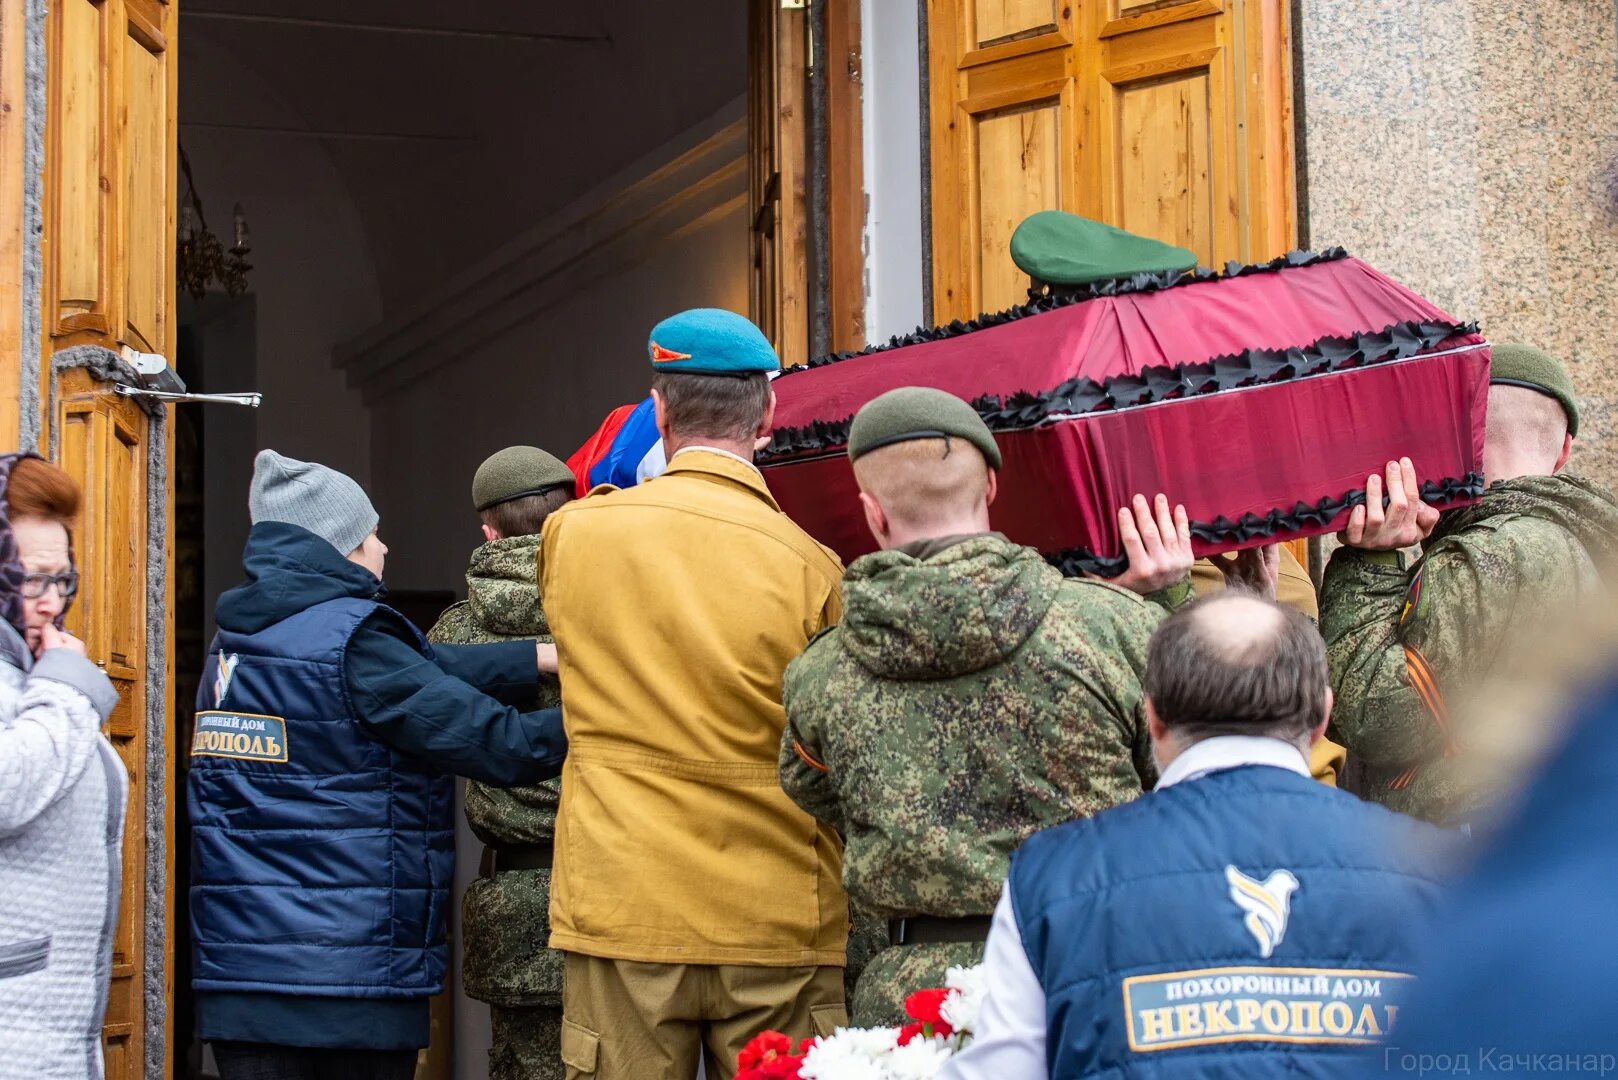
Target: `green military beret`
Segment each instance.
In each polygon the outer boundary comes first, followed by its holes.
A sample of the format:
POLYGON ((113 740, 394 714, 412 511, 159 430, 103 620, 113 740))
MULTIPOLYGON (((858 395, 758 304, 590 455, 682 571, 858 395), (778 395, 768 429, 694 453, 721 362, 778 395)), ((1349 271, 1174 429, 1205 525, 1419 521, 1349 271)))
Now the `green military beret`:
POLYGON ((1014 263, 1038 282, 1072 287, 1106 279, 1124 278, 1143 272, 1155 273, 1192 270, 1197 264, 1196 256, 1189 250, 1125 232, 1121 229, 1062 211, 1051 210, 1034 213, 1015 229, 1009 245, 1014 263))
POLYGON ((886 392, 864 405, 853 418, 848 444, 849 458, 854 460, 871 451, 895 443, 919 439, 960 437, 980 450, 990 466, 998 471, 1002 463, 1001 453, 988 427, 972 406, 957 396, 938 389, 923 387, 903 387, 886 392))
POLYGON ((1573 384, 1561 362, 1554 357, 1534 347, 1522 344, 1509 343, 1493 345, 1490 378, 1490 383, 1527 387, 1555 398, 1562 406, 1567 417, 1569 434, 1577 436, 1579 424, 1579 413, 1573 384))
POLYGON ((474 508, 480 511, 511 500, 540 493, 562 485, 573 486, 576 481, 574 474, 563 462, 543 450, 529 446, 512 446, 497 452, 482 463, 475 474, 472 489, 474 508))

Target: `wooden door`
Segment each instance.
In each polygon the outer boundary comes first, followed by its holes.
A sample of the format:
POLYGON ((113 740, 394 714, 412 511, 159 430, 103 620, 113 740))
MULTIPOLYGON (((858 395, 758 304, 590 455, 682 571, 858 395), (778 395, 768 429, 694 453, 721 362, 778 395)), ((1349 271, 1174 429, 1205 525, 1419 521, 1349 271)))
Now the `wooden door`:
POLYGON ((1290 63, 1286 0, 928 0, 934 322, 943 322, 1025 301, 1028 279, 1010 262, 1010 233, 1023 218, 1040 209, 1063 209, 1191 249, 1205 265, 1270 258, 1287 250, 1295 235, 1290 99, 1290 63))
MULTIPOLYGON (((151 581, 166 581, 166 557, 154 566, 148 554, 151 498, 172 511, 171 492, 147 491, 155 425, 147 412, 81 367, 53 373, 52 358, 68 347, 90 345, 119 353, 126 347, 173 357, 176 120, 175 7, 169 0, 50 0, 48 26, 45 178, 43 400, 57 402, 48 433, 57 458, 82 484, 87 502, 74 538, 84 586, 69 625, 114 682, 121 699, 106 729, 130 773, 131 792, 124 822, 123 883, 104 1036, 109 1080, 167 1072, 172 1039, 164 1039, 164 1057, 148 1066, 145 1033, 148 993, 170 994, 174 972, 166 965, 163 985, 146 986, 147 806, 167 806, 171 772, 152 776, 146 767, 149 740, 171 740, 168 702, 147 700, 147 673, 154 663, 172 667, 168 633, 155 651, 148 639, 151 581)), ((172 937, 172 884, 160 884, 172 937)), ((165 822, 166 845, 172 838, 171 818, 165 822)))
POLYGON ((749 0, 750 57, 749 124, 751 243, 751 317, 771 340, 785 365, 802 364, 809 358, 809 267, 807 149, 807 67, 808 29, 806 8, 780 0, 749 0))

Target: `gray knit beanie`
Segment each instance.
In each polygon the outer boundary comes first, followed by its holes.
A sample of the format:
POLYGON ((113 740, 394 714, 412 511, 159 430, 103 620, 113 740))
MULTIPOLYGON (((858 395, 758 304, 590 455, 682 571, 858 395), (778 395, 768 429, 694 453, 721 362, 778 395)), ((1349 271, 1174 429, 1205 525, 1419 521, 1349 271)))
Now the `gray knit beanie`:
POLYGON ((345 556, 357 549, 377 526, 379 517, 361 486, 350 477, 320 464, 297 461, 267 449, 257 455, 248 501, 253 525, 265 520, 297 525, 323 538, 345 556))

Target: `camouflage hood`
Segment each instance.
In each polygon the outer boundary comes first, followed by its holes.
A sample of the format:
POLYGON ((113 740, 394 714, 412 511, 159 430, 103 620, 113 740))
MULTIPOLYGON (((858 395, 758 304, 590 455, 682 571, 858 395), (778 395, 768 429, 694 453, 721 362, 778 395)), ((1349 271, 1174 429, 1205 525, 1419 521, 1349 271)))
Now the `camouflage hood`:
POLYGON ((1568 470, 1551 476, 1526 476, 1490 485, 1480 502, 1445 514, 1433 534, 1434 541, 1491 517, 1512 514, 1553 522, 1574 536, 1597 563, 1604 565, 1618 561, 1618 501, 1612 492, 1600 484, 1568 470))
POLYGON ((538 600, 537 559, 540 546, 540 535, 528 535, 487 542, 473 553, 467 573, 468 597, 476 622, 490 632, 522 637, 549 635, 549 628, 538 600))
POLYGON ((843 583, 845 610, 839 631, 843 647, 864 667, 879 677, 901 680, 948 678, 969 674, 1005 661, 1036 630, 1052 603, 1062 578, 1038 553, 995 535, 968 538, 922 560, 896 549, 863 556, 849 567, 843 583))

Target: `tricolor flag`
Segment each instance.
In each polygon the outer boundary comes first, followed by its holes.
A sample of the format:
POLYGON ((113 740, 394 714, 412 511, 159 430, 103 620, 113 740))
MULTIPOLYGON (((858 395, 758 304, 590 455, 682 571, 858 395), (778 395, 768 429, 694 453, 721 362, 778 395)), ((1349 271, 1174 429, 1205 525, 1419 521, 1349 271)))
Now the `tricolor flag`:
POLYGON ((568 459, 567 464, 576 477, 578 493, 581 497, 596 486, 606 483, 625 488, 659 475, 666 465, 663 446, 656 427, 653 400, 649 397, 637 405, 625 405, 614 410, 591 437, 568 459))

